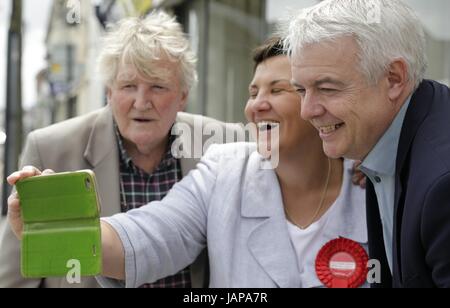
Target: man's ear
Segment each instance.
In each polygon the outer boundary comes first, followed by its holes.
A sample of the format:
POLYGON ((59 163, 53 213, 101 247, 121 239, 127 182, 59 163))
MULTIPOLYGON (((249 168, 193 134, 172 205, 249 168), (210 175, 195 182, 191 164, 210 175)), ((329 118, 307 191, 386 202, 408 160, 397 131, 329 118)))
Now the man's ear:
POLYGON ((404 59, 397 59, 392 62, 389 66, 387 74, 388 90, 388 96, 391 101, 396 101, 403 96, 404 92, 408 90, 410 85, 409 75, 409 71, 408 65, 404 59))
POLYGON ((188 101, 189 91, 190 90, 184 89, 181 94, 181 99, 179 111, 182 112, 184 112, 186 110, 188 101))

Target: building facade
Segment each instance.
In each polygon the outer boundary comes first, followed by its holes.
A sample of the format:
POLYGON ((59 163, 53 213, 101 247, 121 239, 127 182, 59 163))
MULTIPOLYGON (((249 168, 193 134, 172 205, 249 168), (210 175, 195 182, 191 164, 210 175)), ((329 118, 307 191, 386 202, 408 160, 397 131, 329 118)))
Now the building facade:
MULTIPOLYGON (((248 98, 248 84, 251 80, 253 73, 253 65, 250 54, 252 49, 277 30, 278 22, 297 10, 317 4, 321 0, 158 0, 154 0, 150 6, 150 10, 156 8, 163 8, 172 12, 183 25, 185 30, 189 35, 192 45, 198 56, 199 85, 191 94, 187 111, 214 117, 223 121, 238 122, 245 122, 243 111, 248 98)), ((431 0, 427 2, 419 0, 404 0, 416 10, 425 28, 427 36, 427 50, 429 62, 427 77, 450 85, 450 31, 450 20, 445 16, 450 10, 450 0, 431 0)), ((117 9, 114 16, 116 20, 125 15, 117 14, 117 9)), ((123 2, 127 0, 122 0, 115 3, 123 2)), ((110 3, 115 1, 106 0, 110 3)))
MULTIPOLYGON (((105 105, 104 89, 96 73, 95 61, 98 54, 100 38, 107 24, 128 16, 144 16, 154 9, 162 8, 175 15, 184 27, 198 56, 199 84, 191 93, 187 111, 213 117, 224 121, 237 122, 245 122, 243 111, 248 98, 248 85, 253 75, 253 65, 250 54, 255 47, 276 30, 277 22, 291 12, 316 4, 319 0, 100 0, 81 0, 80 23, 68 22, 68 15, 70 11, 65 0, 54 0, 47 39, 49 59, 48 78, 51 90, 46 104, 52 108, 52 121, 59 121, 72 116, 83 114, 105 105)), ((406 0, 418 13, 426 29, 429 66, 427 77, 450 85, 450 31, 450 20, 445 16, 450 11, 450 0, 431 0, 426 3, 419 0, 406 0)))
MULTIPOLYGON (((37 75, 36 79, 38 92, 38 104, 33 109, 49 114, 40 117, 48 120, 52 123, 61 121, 79 115, 87 113, 104 105, 104 89, 95 70, 99 47, 102 28, 95 15, 94 5, 91 0, 82 0, 77 7, 70 7, 69 4, 74 3, 63 0, 54 0, 51 11, 46 40, 48 67, 37 75)), ((35 126, 48 124, 42 121, 35 126)))

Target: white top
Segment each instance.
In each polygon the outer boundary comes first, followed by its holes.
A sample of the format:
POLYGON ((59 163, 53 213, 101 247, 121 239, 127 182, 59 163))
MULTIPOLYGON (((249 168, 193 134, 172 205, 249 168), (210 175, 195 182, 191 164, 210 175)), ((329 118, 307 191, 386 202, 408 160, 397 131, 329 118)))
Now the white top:
MULTIPOLYGON (((301 229, 288 221, 288 229, 291 240, 297 255, 297 260, 299 268, 301 281, 301 287, 307 288, 323 286, 316 274, 315 269, 315 259, 321 248, 327 243, 332 240, 343 236, 343 232, 338 228, 328 228, 328 226, 334 222, 334 218, 339 217, 348 210, 352 211, 351 206, 364 206, 365 202, 365 190, 353 185, 351 181, 353 161, 348 160, 344 160, 344 167, 343 182, 339 196, 333 204, 323 216, 317 221, 304 230, 301 229)), ((359 238, 359 230, 355 228, 349 233, 354 235, 350 239, 354 240, 359 238)), ((360 243, 366 250, 367 252, 367 243, 360 243)))

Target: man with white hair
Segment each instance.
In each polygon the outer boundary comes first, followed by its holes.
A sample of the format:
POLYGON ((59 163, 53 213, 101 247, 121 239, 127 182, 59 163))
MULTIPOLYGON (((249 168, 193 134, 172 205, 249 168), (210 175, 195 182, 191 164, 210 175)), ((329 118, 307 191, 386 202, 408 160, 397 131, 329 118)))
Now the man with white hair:
POLYGON ((382 270, 381 281, 377 280, 373 287, 450 287, 450 120, 450 91, 448 87, 434 81, 424 80, 426 65, 424 32, 415 13, 400 0, 327 0, 311 8, 304 10, 290 22, 286 44, 290 51, 294 85, 302 96, 302 117, 310 121, 319 131, 326 154, 331 157, 344 157, 363 161, 361 169, 368 176, 367 201, 370 258, 380 261, 382 270))
MULTIPOLYGON (((96 174, 102 209, 102 217, 128 211, 164 197, 174 184, 195 167, 197 160, 193 156, 180 159, 173 157, 171 149, 175 144, 187 154, 196 140, 205 142, 208 136, 203 136, 202 129, 194 130, 194 124, 219 126, 229 133, 237 132, 238 126, 225 125, 211 119, 182 113, 186 106, 189 92, 197 80, 196 57, 190 48, 189 43, 175 19, 162 12, 156 12, 144 19, 133 18, 125 19, 107 34, 103 43, 99 63, 100 72, 107 87, 108 106, 91 114, 66 121, 30 134, 23 154, 21 165, 40 170, 52 169, 58 172, 92 168, 96 174), (180 136, 178 141, 170 132, 174 125, 181 124, 184 133, 187 125, 194 133, 180 136)), ((22 278, 20 272, 20 245, 8 226, 0 242, 0 287, 93 287, 98 285, 94 278, 83 278, 80 285, 69 285, 65 278, 36 280, 22 278)), ((205 272, 206 258, 203 254, 195 264, 174 276, 166 278, 145 287, 200 287, 207 286, 205 279, 209 274, 205 272)))

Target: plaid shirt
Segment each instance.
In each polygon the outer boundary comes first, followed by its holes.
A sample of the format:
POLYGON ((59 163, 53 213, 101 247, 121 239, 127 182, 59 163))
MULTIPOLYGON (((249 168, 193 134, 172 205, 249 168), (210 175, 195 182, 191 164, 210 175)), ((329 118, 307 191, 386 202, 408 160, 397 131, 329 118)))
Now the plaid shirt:
MULTIPOLYGON (((171 146, 175 139, 175 136, 170 136, 168 149, 162 161, 152 174, 148 174, 135 165, 125 149, 121 135, 116 126, 116 134, 119 146, 120 160, 120 176, 121 208, 122 212, 126 212, 130 210, 138 208, 153 201, 159 201, 163 199, 175 183, 177 183, 182 177, 180 162, 171 155, 171 146)), ((189 268, 183 270, 176 275, 164 278, 152 284, 145 284, 142 288, 191 288, 191 281, 189 268)))

